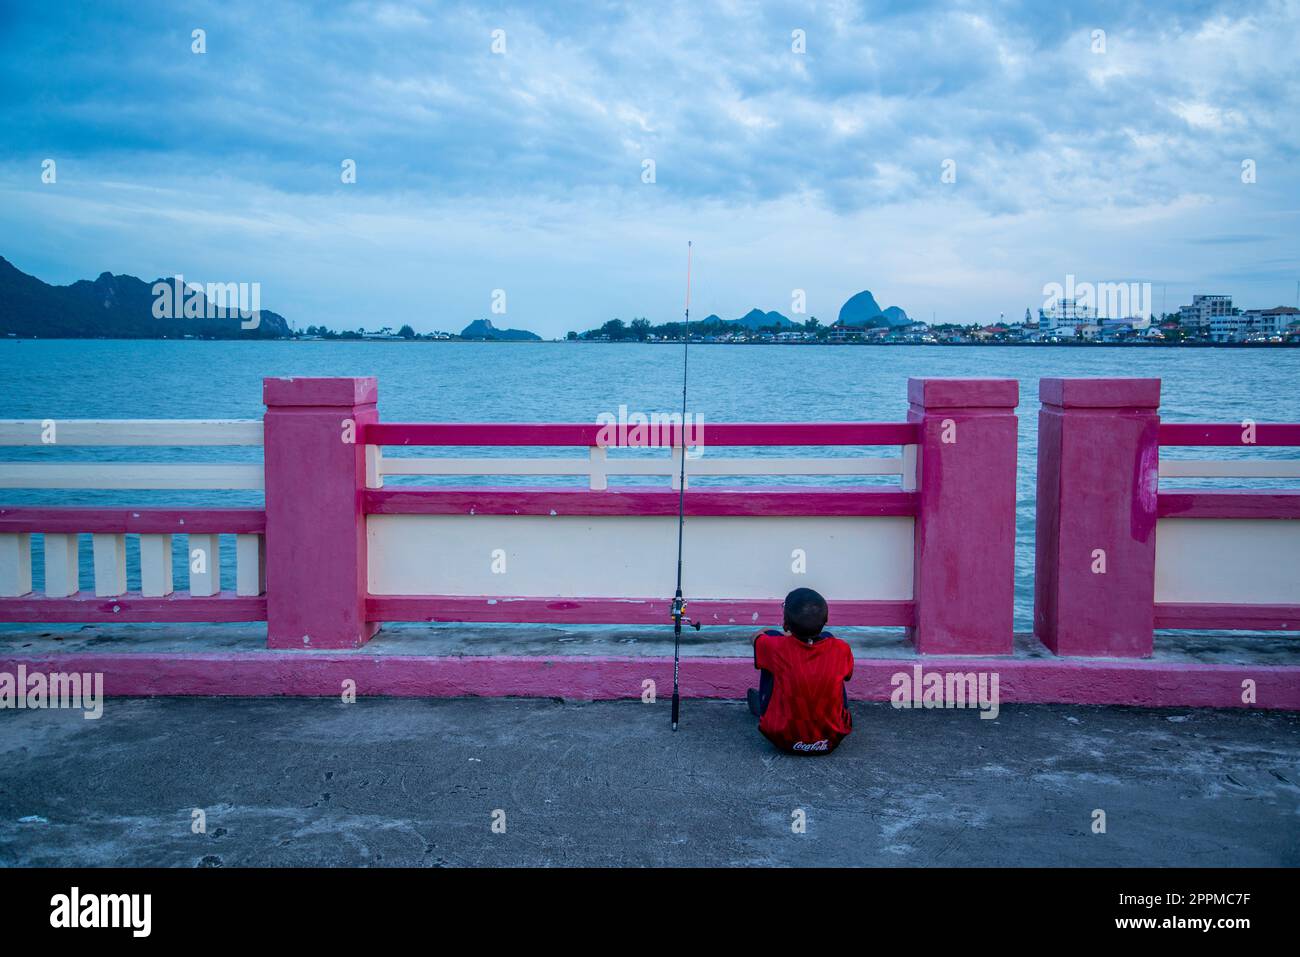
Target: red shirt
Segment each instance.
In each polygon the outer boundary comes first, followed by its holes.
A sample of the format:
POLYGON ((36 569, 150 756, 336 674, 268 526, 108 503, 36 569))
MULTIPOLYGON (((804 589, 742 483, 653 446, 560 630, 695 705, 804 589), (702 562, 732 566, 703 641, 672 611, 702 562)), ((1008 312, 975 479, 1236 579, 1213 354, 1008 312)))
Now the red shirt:
POLYGON ((829 752, 851 731, 851 715, 846 705, 844 683, 853 676, 853 657, 849 644, 825 631, 810 644, 790 634, 771 629, 759 633, 754 640, 754 667, 773 673, 773 687, 771 699, 759 722, 759 730, 778 747, 791 752, 804 753, 829 752))

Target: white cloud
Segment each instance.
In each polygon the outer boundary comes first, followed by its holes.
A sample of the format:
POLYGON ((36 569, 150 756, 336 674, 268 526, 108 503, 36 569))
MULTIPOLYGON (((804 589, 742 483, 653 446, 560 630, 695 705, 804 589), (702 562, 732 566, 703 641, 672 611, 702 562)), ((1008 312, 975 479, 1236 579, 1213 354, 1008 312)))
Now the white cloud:
MULTIPOLYGON (((75 23, 35 6, 0 45, 0 83, 13 93, 0 105, 1 227, 25 247, 0 251, 51 280, 113 272, 265 276, 266 305, 300 322, 348 323, 375 309, 420 328, 459 326, 481 314, 485 290, 510 284, 511 321, 552 335, 619 314, 671 318, 678 307, 678 247, 691 235, 699 244, 701 293, 722 316, 788 304, 789 288, 805 288, 823 319, 862 286, 914 313, 984 318, 1023 310, 1046 280, 1064 276, 1242 274, 1267 258, 1296 263, 1300 93, 1298 3, 1274 2, 1192 16, 1174 6, 1011 13, 1006 6, 980 2, 955 16, 930 7, 863 8, 843 1, 809 12, 757 5, 472 6, 359 4, 340 17, 305 17, 296 6, 209 5, 210 59, 159 56, 159 43, 188 41, 167 32, 165 6, 89 12, 75 23), (61 156, 58 190, 38 184, 30 156, 61 156), (1189 246, 1189 238, 1229 233, 1261 236, 1252 244, 1189 246), (358 184, 339 184, 341 158, 358 160, 358 184), (1092 23, 1107 29, 1107 53, 1090 52, 1092 23), (490 31, 507 30, 508 55, 491 55, 490 31), (807 30, 808 54, 790 52, 792 28, 807 30), (656 159, 658 183, 640 184, 643 157, 656 159), (1256 159, 1260 181, 1242 184, 1240 161, 1256 159), (87 36, 114 56, 77 55, 87 36), (940 163, 955 160, 957 183, 940 183, 940 163)), ((1287 282, 1241 280, 1238 298, 1276 299, 1287 282)))

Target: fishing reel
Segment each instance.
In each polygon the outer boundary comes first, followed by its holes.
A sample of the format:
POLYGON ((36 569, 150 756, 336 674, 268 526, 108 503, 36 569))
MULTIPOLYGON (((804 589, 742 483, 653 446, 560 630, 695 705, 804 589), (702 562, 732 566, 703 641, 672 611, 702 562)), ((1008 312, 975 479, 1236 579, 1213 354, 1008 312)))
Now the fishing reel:
POLYGON ((697 631, 701 630, 702 624, 687 617, 684 613, 687 603, 680 595, 674 598, 670 617, 674 623, 675 627, 679 629, 682 622, 686 623, 688 627, 692 627, 697 631))

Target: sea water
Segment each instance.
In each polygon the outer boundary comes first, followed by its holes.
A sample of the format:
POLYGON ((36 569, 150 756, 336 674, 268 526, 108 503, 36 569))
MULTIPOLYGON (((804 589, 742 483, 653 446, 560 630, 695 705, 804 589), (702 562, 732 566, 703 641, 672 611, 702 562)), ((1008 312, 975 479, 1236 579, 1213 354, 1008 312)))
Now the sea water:
MULTIPOLYGON (((82 340, 0 340, 0 418, 181 418, 218 419, 259 418, 263 412, 261 385, 264 376, 376 376, 381 416, 386 421, 596 422, 626 408, 648 414, 681 411, 682 348, 679 344, 394 342, 366 341, 241 342, 82 340)), ((1038 379, 1047 376, 1125 376, 1161 378, 1164 421, 1234 422, 1300 422, 1300 350, 1183 348, 720 345, 691 345, 688 411, 707 424, 752 421, 901 421, 906 417, 908 377, 1008 377, 1020 382, 1016 587, 1016 628, 1031 628, 1038 379)), ((0 490, 0 504, 259 506, 260 492, 0 490)), ((41 447, 0 449, 0 459, 12 461, 257 461, 261 449, 76 448, 41 447)), ((582 478, 483 477, 483 484, 581 484, 582 478)), ((881 483, 890 479, 781 477, 780 484, 881 483)), ((1208 457, 1240 455, 1239 450, 1175 449, 1169 455, 1208 457)), ((790 450, 717 450, 708 455, 790 454, 790 450)), ((225 586, 233 588, 233 547, 223 555, 225 586)), ((84 541, 83 587, 91 588, 89 542, 84 541)), ((1234 487, 1286 485, 1286 481, 1230 480, 1234 487)), ((1250 456, 1291 456, 1294 449, 1252 449, 1250 456)), ((1165 481, 1164 486, 1216 486, 1216 480, 1165 481)), ((854 455, 854 449, 803 450, 801 454, 854 455)), ((745 481, 699 478, 691 487, 745 481)), ((660 483, 667 480, 614 478, 611 483, 660 483)), ((573 456, 570 448, 525 453, 573 456)), ((525 454, 516 450, 485 450, 485 454, 525 454)), ((419 450, 390 450, 395 454, 430 454, 419 450)))

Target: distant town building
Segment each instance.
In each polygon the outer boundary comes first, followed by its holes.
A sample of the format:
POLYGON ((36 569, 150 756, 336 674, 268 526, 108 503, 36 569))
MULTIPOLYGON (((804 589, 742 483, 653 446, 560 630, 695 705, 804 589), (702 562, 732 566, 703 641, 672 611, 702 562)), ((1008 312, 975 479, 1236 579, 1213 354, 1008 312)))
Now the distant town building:
POLYGON ((1300 309, 1293 307, 1280 306, 1269 309, 1254 309, 1245 311, 1241 316, 1242 322, 1238 332, 1244 339, 1257 338, 1274 338, 1284 336, 1293 322, 1300 320, 1300 309))
POLYGON ((1124 341, 1132 339, 1150 326, 1137 327, 1132 319, 1104 319, 1099 324, 1099 331, 1097 337, 1103 341, 1110 342, 1124 341))
POLYGON ((1251 309, 1244 312, 1212 317, 1209 322, 1209 336, 1212 341, 1221 342, 1260 341, 1280 338, 1286 335, 1291 324, 1300 318, 1300 310, 1293 307, 1278 306, 1270 309, 1251 309))
POLYGON ((1242 331, 1244 320, 1244 316, 1234 314, 1215 316, 1209 319, 1208 334, 1211 341, 1220 342, 1240 341, 1242 337, 1242 331))
MULTIPOLYGON (((1231 295, 1194 295, 1192 304, 1181 306, 1179 311, 1180 321, 1184 327, 1196 329, 1203 335, 1213 336, 1213 321, 1233 316, 1234 312, 1231 295)), ((1221 324, 1220 328, 1226 330, 1233 324, 1221 324)))
POLYGON ((1095 323, 1096 311, 1083 300, 1062 297, 1054 301, 1049 307, 1039 310, 1040 325, 1047 329, 1054 331, 1056 337, 1067 336, 1076 336, 1081 326, 1095 323))

